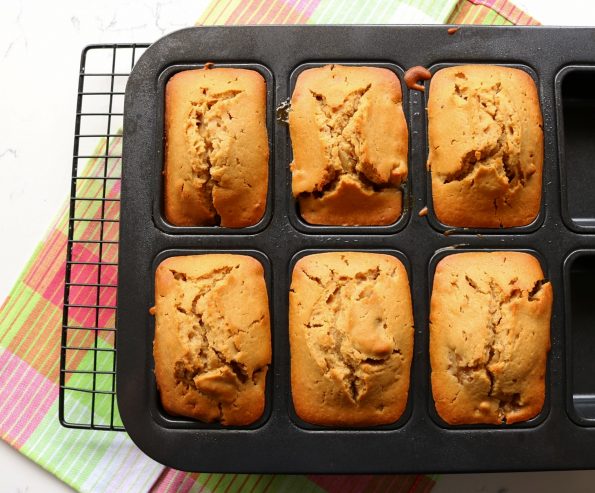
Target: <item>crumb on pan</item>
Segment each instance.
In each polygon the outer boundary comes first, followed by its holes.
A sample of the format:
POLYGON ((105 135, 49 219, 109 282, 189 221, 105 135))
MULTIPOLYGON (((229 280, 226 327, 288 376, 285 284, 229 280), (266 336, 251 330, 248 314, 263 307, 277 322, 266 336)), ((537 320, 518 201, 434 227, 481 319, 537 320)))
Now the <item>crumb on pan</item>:
POLYGON ((404 76, 404 79, 407 86, 410 89, 416 90, 424 92, 425 90, 424 85, 418 82, 431 79, 432 75, 430 71, 424 67, 420 66, 414 66, 407 70, 404 76))

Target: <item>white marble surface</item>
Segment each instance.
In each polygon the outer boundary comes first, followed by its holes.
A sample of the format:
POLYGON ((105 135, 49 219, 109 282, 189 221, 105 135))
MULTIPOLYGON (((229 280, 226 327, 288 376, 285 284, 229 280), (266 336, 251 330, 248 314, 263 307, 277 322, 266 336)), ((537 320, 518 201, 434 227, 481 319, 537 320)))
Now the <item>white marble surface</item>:
POLYGON ((69 177, 71 172, 74 120, 81 48, 89 44, 107 42, 151 42, 166 33, 190 25, 198 18, 208 0, 116 1, 62 0, 58 3, 40 0, 0 1, 0 116, 0 193, 0 237, 2 241, 2 275, 0 279, 0 299, 3 300, 69 192, 69 177))
MULTIPOLYGON (((66 0, 52 3, 42 0, 5 1, 0 2, 0 137, 0 250, 2 261, 2 274, 0 278, 0 301, 4 299, 28 259, 69 192, 77 76, 81 50, 86 44, 106 42, 151 42, 167 32, 190 25, 200 14, 208 0, 137 1, 98 0, 66 0)), ((592 491, 595 487, 595 471, 586 472, 468 475, 443 476, 435 490, 440 493, 450 491, 496 493, 530 491, 592 491)), ((0 492, 53 492, 71 491, 68 487, 0 441, 0 492)), ((521 0, 527 11, 545 23, 595 25, 595 8, 590 0, 564 0, 565 11, 559 12, 559 3, 540 0, 521 0), (583 8, 578 16, 575 7, 583 8)))
POLYGON ((574 26, 595 26, 595 2, 591 0, 512 0, 514 4, 518 6, 545 25, 574 26))

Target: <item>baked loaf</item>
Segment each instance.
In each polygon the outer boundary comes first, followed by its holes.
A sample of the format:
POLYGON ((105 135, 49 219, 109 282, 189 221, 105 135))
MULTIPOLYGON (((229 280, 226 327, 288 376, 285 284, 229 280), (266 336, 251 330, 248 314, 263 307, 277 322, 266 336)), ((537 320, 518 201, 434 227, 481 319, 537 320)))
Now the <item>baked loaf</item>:
POLYGON ((169 414, 186 416, 209 422, 218 421, 225 425, 246 425, 255 421, 262 415, 265 404, 265 383, 268 366, 271 361, 270 325, 267 292, 261 263, 249 256, 226 254, 207 254, 203 255, 172 257, 163 261, 157 269, 155 277, 155 334, 154 347, 155 375, 163 407, 169 414))
POLYGON ((408 396, 410 368, 413 348, 413 315, 407 273, 401 262, 390 255, 354 252, 333 252, 306 256, 299 260, 294 267, 290 293, 289 322, 291 357, 291 381, 293 401, 297 415, 303 420, 313 424, 335 426, 366 426, 392 423, 399 419, 405 409, 408 396))
POLYGON ((216 68, 181 71, 172 76, 167 83, 165 93, 165 140, 164 197, 165 215, 168 222, 178 226, 210 226, 219 224, 224 227, 239 228, 256 224, 263 216, 266 206, 269 154, 266 124, 266 90, 264 78, 257 71, 231 68, 216 68))
POLYGON ((536 86, 531 76, 521 70, 507 67, 484 65, 468 65, 441 69, 431 79, 428 107, 429 152, 428 167, 431 171, 433 205, 436 216, 443 224, 458 227, 481 227, 490 228, 524 226, 531 223, 538 216, 541 200, 543 156, 542 118, 536 86))
POLYGON ((322 67, 305 70, 298 77, 292 97, 289 121, 294 160, 291 165, 293 194, 299 201, 301 215, 309 224, 324 225, 385 225, 395 222, 402 213, 402 192, 400 186, 407 176, 408 133, 402 106, 402 97, 399 79, 392 71, 383 68, 329 65, 322 67))
POLYGON ((527 420, 539 414, 543 406, 545 395, 545 379, 547 354, 550 348, 550 318, 553 295, 551 283, 546 282, 539 261, 530 254, 518 252, 471 252, 449 255, 440 261, 435 272, 431 301, 430 324, 430 349, 432 390, 437 412, 444 421, 452 425, 481 423, 488 424, 514 423, 527 420))

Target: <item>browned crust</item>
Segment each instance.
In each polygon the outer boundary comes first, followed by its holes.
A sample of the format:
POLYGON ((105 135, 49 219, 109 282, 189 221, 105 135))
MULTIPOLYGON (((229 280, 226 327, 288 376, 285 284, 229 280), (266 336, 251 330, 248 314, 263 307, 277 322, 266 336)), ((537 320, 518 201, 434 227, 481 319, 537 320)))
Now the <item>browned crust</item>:
POLYGON ((336 189, 325 194, 319 198, 311 195, 300 198, 300 211, 303 218, 310 224, 343 225, 388 225, 396 221, 400 217, 402 209, 402 192, 397 189, 387 189, 376 191, 363 190, 358 181, 346 177, 337 185, 336 189))
POLYGON ((531 76, 522 70, 507 67, 487 65, 467 65, 441 69, 432 77, 428 107, 429 156, 428 167, 431 171, 433 205, 436 216, 443 224, 459 227, 482 227, 491 228, 524 226, 534 221, 540 211, 542 184, 543 152, 542 118, 536 85, 531 76))
POLYGON ((267 370, 271 360, 271 345, 268 300, 262 265, 254 257, 229 254, 206 254, 202 255, 173 257, 166 259, 158 266, 155 276, 155 334, 154 345, 155 375, 163 407, 168 414, 186 416, 208 422, 218 421, 225 425, 247 425, 259 419, 265 407, 265 387, 267 370))
POLYGON ((210 68, 178 72, 168 80, 165 92, 165 129, 164 210, 167 221, 175 226, 209 226, 219 224, 224 227, 237 228, 250 226, 259 222, 265 212, 268 183, 268 162, 269 154, 266 123, 266 83, 257 71, 232 68, 210 68))
POLYGON ((309 255, 299 260, 294 267, 290 293, 289 322, 292 398, 297 415, 303 420, 313 424, 331 426, 368 426, 392 423, 400 418, 406 407, 409 388, 409 375, 413 349, 413 317, 407 272, 399 260, 390 255, 358 252, 332 252, 309 255))
POLYGON ((294 160, 291 165, 293 194, 298 200, 302 217, 311 224, 352 226, 361 225, 385 225, 395 222, 402 213, 402 193, 399 185, 407 178, 408 133, 402 106, 401 88, 397 76, 388 69, 373 67, 349 67, 337 65, 329 65, 303 71, 298 78, 292 95, 289 122, 294 160))
POLYGON ((553 294, 551 283, 545 281, 539 261, 532 255, 521 252, 470 252, 448 255, 437 264, 434 278, 430 314, 430 349, 432 393, 439 416, 449 424, 510 424, 528 420, 539 414, 545 400, 545 379, 547 355, 550 348, 550 322, 553 294))

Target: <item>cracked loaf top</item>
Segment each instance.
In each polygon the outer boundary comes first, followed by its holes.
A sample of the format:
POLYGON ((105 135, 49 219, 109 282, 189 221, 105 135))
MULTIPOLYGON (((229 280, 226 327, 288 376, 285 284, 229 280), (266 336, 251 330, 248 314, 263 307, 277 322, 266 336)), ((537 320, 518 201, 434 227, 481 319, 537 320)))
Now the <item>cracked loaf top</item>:
POLYGON ((428 124, 429 150, 428 167, 431 171, 433 208, 438 219, 445 225, 460 227, 484 227, 489 228, 522 226, 530 224, 538 215, 541 201, 543 154, 542 118, 536 86, 530 75, 521 70, 507 67, 485 65, 454 66, 439 70, 431 80, 428 107, 428 124))
POLYGON ((206 226, 219 225, 232 228, 246 227, 256 224, 263 216, 266 206, 269 154, 266 124, 266 90, 264 78, 257 71, 231 68, 215 68, 183 71, 172 76, 166 85, 165 104, 165 140, 164 201, 166 219, 175 226, 206 226))
POLYGON ((447 255, 436 267, 431 300, 430 323, 430 349, 432 390, 437 412, 443 420, 450 424, 488 424, 513 423, 527 420, 539 414, 543 406, 545 395, 545 378, 547 354, 550 348, 550 319, 553 296, 551 283, 545 281, 539 261, 532 255, 520 252, 473 252, 447 255))
POLYGON ((399 79, 392 71, 383 68, 328 65, 323 67, 305 70, 299 75, 292 95, 289 122, 294 161, 291 165, 293 195, 298 198, 302 217, 310 224, 354 226, 361 225, 386 225, 395 222, 402 213, 402 192, 400 186, 407 177, 408 132, 402 106, 402 97, 399 79))
POLYGON ((413 317, 407 272, 399 260, 389 255, 358 252, 332 252, 305 256, 298 261, 293 270, 289 308, 292 396, 297 415, 306 422, 320 425, 339 426, 365 426, 387 424, 397 421, 405 409, 408 397, 410 368, 413 348, 413 317))
POLYGON ((206 254, 204 255, 173 257, 164 260, 157 269, 155 277, 155 336, 154 345, 155 375, 164 410, 171 414, 191 417, 207 422, 218 421, 225 425, 247 425, 259 419, 265 407, 265 383, 268 366, 271 361, 270 325, 267 292, 261 263, 249 256, 226 254, 206 254))

